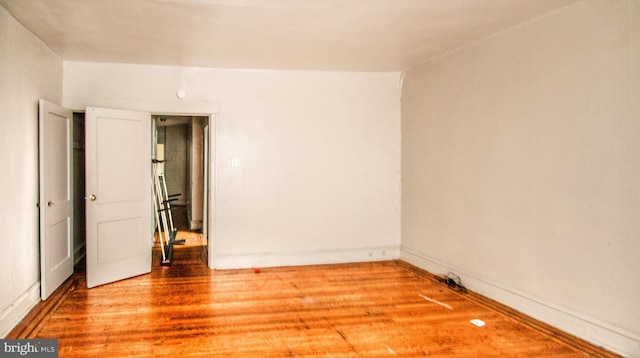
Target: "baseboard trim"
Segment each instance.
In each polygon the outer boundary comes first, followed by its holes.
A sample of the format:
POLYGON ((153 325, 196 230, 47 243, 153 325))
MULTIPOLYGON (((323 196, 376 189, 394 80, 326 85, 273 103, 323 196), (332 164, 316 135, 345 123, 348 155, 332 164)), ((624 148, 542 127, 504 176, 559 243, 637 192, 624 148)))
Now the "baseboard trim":
POLYGON ((23 294, 17 299, 6 309, 0 314, 0 327, 1 337, 5 337, 10 333, 13 328, 21 323, 32 309, 40 302, 40 282, 38 281, 33 285, 23 294))
POLYGON ((217 255, 215 261, 217 269, 234 269, 260 267, 299 266, 304 265, 331 264, 391 260, 395 260, 400 258, 400 246, 379 246, 373 247, 347 249, 276 252, 221 255, 217 255))
POLYGON ((191 220, 189 224, 190 226, 190 230, 194 231, 199 230, 201 230, 203 226, 203 221, 201 220, 191 220))
POLYGON ((496 284, 467 273, 456 268, 419 253, 403 247, 399 259, 430 273, 441 274, 453 271, 460 277, 467 288, 476 294, 484 297, 502 306, 507 307, 509 312, 516 312, 540 322, 568 335, 585 341, 593 345, 624 356, 633 357, 640 357, 640 339, 630 332, 626 332, 617 327, 613 327, 609 324, 585 317, 574 312, 570 312, 550 303, 541 301, 523 293, 513 291, 496 284))
POLYGON ((40 301, 39 283, 38 286, 38 300, 34 306, 27 311, 22 319, 15 323, 13 328, 6 336, 6 338, 15 339, 23 339, 34 338, 46 322, 52 313, 77 286, 77 283, 73 275, 57 288, 51 296, 45 301, 40 301))

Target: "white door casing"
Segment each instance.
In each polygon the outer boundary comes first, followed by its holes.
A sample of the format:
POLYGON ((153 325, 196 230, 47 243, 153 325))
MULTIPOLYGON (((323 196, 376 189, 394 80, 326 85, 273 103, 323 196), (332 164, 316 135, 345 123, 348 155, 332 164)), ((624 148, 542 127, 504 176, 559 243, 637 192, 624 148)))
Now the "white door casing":
POLYGON ((72 111, 40 99, 39 106, 39 180, 40 190, 39 197, 40 243, 41 299, 46 300, 73 272, 73 229, 73 218, 72 214, 73 206, 72 173, 73 169, 72 156, 72 111))
POLYGON ((152 209, 151 194, 151 113, 91 107, 87 107, 85 117, 86 191, 86 204, 87 238, 86 242, 87 284, 89 288, 151 272, 152 225, 151 220, 152 209))

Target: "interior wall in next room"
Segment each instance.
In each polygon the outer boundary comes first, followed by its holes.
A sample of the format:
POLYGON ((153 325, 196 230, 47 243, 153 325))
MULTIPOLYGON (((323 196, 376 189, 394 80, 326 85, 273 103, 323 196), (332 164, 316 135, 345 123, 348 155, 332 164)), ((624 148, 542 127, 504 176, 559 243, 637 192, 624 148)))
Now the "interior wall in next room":
POLYGON ((168 194, 181 194, 175 204, 186 206, 188 202, 189 195, 188 191, 189 173, 189 156, 188 143, 190 131, 190 124, 181 124, 162 127, 165 131, 165 141, 164 145, 165 155, 164 171, 168 194))

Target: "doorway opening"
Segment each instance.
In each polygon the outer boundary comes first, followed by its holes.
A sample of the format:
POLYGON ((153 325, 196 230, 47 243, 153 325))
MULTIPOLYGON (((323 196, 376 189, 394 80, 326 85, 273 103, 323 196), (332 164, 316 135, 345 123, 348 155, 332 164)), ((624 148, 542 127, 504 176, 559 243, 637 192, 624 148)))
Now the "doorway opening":
POLYGON ((205 160, 205 139, 207 135, 206 131, 209 120, 208 116, 174 115, 152 115, 153 130, 154 134, 152 154, 152 158, 162 162, 159 166, 164 176, 168 194, 177 198, 171 204, 171 212, 174 226, 178 231, 178 236, 186 241, 186 245, 197 245, 205 248, 202 253, 206 253, 207 242, 206 241, 207 196, 205 182, 207 178, 205 160))
POLYGON ((86 194, 85 177, 85 112, 73 112, 73 177, 72 181, 73 189, 73 248, 74 266, 78 264, 85 256, 86 240, 86 205, 85 198, 86 194))

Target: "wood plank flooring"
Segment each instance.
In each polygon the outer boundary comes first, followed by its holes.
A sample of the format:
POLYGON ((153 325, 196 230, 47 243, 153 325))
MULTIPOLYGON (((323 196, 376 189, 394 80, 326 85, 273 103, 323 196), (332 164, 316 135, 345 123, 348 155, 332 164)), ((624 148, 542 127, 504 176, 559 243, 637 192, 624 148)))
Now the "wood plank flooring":
POLYGON ((173 266, 163 267, 158 263, 159 252, 154 253, 153 273, 87 290, 83 272, 73 275, 77 285, 38 327, 31 337, 59 339, 60 357, 171 356, 290 357, 317 356, 337 357, 374 356, 485 357, 558 357, 615 356, 595 347, 585 350, 537 330, 449 288, 406 264, 392 261, 367 263, 276 268, 263 268, 259 274, 249 270, 209 270, 204 263, 202 246, 187 245, 175 249, 173 266), (487 326, 477 327, 470 323, 470 319, 481 319, 487 326))

